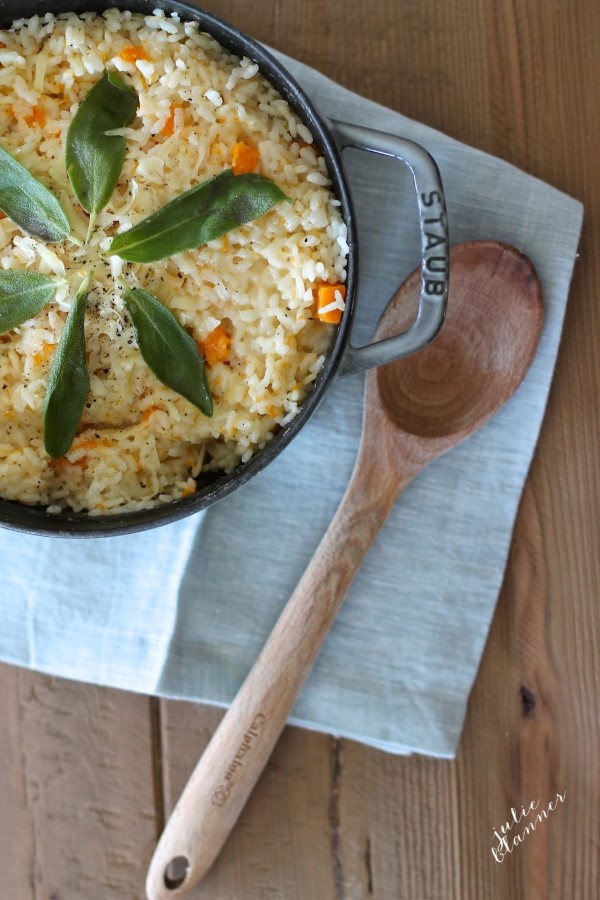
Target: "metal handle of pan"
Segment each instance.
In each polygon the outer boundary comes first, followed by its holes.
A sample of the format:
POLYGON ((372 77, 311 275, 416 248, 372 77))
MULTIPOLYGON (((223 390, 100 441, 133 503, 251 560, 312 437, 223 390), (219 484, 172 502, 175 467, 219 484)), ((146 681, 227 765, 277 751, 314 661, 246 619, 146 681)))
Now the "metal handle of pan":
POLYGON ((333 134, 341 149, 353 148, 397 159, 411 170, 417 197, 421 240, 421 285, 418 312, 415 320, 408 330, 396 336, 360 347, 353 347, 351 340, 340 363, 338 374, 343 376, 352 374, 385 364, 418 351, 433 340, 442 326, 446 312, 449 284, 449 241, 445 198, 439 170, 433 158, 423 147, 409 140, 350 123, 331 120, 330 125, 333 134))

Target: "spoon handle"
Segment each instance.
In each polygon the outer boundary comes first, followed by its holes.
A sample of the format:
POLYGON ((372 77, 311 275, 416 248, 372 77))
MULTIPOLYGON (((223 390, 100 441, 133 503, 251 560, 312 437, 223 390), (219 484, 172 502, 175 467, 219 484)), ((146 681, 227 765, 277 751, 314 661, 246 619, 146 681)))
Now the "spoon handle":
POLYGON ((395 473, 385 479, 380 468, 359 457, 351 481, 335 516, 297 587, 280 616, 262 651, 199 761, 168 822, 159 842, 149 869, 146 887, 148 900, 166 900, 182 896, 206 874, 234 826, 254 786, 267 763, 297 697, 360 564, 401 490, 413 478, 413 473, 404 477, 395 473), (176 858, 187 875, 177 878, 165 876, 176 858))

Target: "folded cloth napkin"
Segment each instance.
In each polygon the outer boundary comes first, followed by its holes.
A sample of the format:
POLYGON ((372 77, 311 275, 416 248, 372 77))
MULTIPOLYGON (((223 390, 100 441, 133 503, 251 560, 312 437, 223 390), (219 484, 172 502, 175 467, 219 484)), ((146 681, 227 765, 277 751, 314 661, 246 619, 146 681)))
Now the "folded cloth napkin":
MULTIPOLYGON (((509 165, 351 93, 307 67, 277 54, 324 113, 412 139, 424 145, 438 162, 446 189, 452 242, 491 238, 516 245, 532 259, 542 281, 546 307, 543 337, 534 364, 514 399, 482 431, 432 466, 405 492, 373 545, 294 710, 292 721, 309 728, 344 736, 397 753, 416 751, 440 757, 455 755, 468 697, 477 671, 503 575, 519 499, 538 436, 557 351, 582 219, 582 205, 509 165)), ((291 445, 254 480, 208 511, 175 524, 135 535, 80 542, 0 531, 0 554, 5 562, 0 590, 0 659, 65 677, 133 690, 224 705, 231 701, 324 533, 351 475, 361 427, 363 378, 355 377, 336 381, 318 411, 291 445)), ((418 262, 419 247, 413 191, 408 174, 396 163, 351 151, 346 158, 358 215, 362 269, 354 344, 367 342, 389 297, 418 262)))

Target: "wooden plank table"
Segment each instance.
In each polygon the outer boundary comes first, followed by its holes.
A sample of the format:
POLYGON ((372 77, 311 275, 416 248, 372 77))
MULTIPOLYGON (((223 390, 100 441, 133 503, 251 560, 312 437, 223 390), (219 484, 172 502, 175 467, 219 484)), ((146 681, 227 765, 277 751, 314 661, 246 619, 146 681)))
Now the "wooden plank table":
MULTIPOLYGON (((600 139, 600 7, 595 0, 445 0, 308 0, 304 2, 213 0, 205 5, 244 30, 318 69, 356 91, 514 163, 584 201, 586 220, 556 373, 541 439, 523 498, 499 606, 470 705, 458 760, 451 762, 388 756, 355 743, 288 728, 224 853, 194 897, 215 900, 363 900, 448 900, 593 900, 600 897, 600 614, 596 595, 600 581, 599 526, 600 344, 600 167, 597 156, 600 139), (561 791, 566 800, 500 864, 492 856, 493 830, 509 818, 511 807, 551 801, 561 791)), ((2 666, 0 670, 0 896, 9 900, 120 900, 142 898, 145 870, 164 819, 221 716, 219 711, 61 681, 2 666)))

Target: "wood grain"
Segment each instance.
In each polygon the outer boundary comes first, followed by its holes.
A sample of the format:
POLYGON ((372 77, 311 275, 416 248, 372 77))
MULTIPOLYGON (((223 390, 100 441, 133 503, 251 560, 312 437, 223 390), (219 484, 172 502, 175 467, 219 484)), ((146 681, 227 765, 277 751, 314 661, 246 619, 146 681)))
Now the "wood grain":
POLYGON ((19 679, 23 675, 17 670, 1 664, 0 669, 0 723, 0 825, 0 870, 4 883, 9 886, 13 895, 26 900, 34 899, 34 823, 29 807, 27 789, 27 764, 23 739, 19 698, 19 679))
MULTIPOLYGON (((335 845, 337 840, 335 821, 330 818, 331 793, 335 788, 335 775, 330 754, 331 739, 327 736, 311 734, 296 728, 287 728, 256 790, 242 814, 238 827, 202 884, 188 895, 193 900, 222 898, 248 900, 325 898, 336 897, 335 845)), ((201 753, 207 745, 223 715, 221 711, 185 703, 162 701, 162 731, 165 766, 165 789, 166 813, 170 813, 201 753)))
MULTIPOLYGON (((600 579, 600 469, 598 465, 600 373, 600 168, 597 161, 600 138, 600 5, 594 0, 446 0, 370 0, 263 1, 259 8, 242 0, 207 0, 205 6, 266 42, 311 65, 350 88, 524 168, 585 202, 586 219, 547 416, 518 517, 505 583, 474 691, 457 761, 399 759, 356 744, 288 728, 222 856, 195 896, 217 900, 364 900, 598 900, 600 896, 600 616, 598 598, 600 579), (542 803, 566 788, 566 802, 501 864, 491 854, 492 829, 508 819, 511 807, 540 798, 542 803)), ((0 666, 0 846, 1 896, 16 900, 142 899, 144 868, 153 838, 155 802, 150 754, 152 723, 148 702, 111 692, 54 681, 49 694, 45 679, 0 666), (121 854, 127 848, 127 874, 111 894, 84 891, 110 877, 109 857, 121 854), (118 829, 87 808, 103 795, 122 812, 118 829), (93 739, 92 722, 100 714, 99 696, 114 709, 93 739), (86 829, 94 836, 91 852, 78 837, 86 829), (111 767, 103 767, 100 749, 110 745, 111 767), (28 699, 39 684, 43 703, 28 699), (125 790, 128 777, 137 787, 125 790)), ((161 703, 165 808, 169 809, 222 714, 184 704, 161 703)))
POLYGON ((144 875, 158 830, 148 700, 134 695, 66 682, 27 672, 19 672, 1 666, 3 727, 0 733, 0 871, 2 875, 1 896, 17 900, 112 900, 141 896, 144 875))

